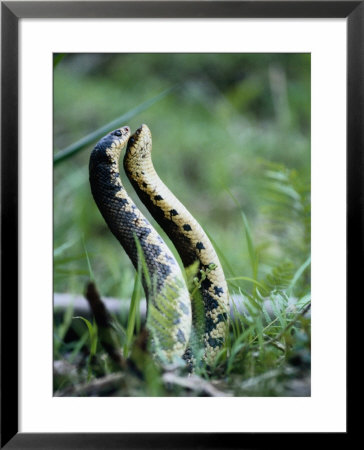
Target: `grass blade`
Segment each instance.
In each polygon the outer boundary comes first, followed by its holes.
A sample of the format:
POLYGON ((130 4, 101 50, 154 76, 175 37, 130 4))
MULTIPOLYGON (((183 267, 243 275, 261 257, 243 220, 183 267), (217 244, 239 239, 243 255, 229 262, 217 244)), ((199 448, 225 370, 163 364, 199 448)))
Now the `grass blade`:
POLYGON ((311 262, 311 256, 309 256, 305 262, 300 266, 294 275, 287 289, 287 294, 290 296, 292 293, 293 289, 297 282, 311 262))
POLYGON ((144 278, 149 293, 152 287, 152 283, 146 261, 144 253, 142 247, 138 238, 135 233, 133 233, 138 255, 138 267, 141 266, 142 270, 142 274, 144 278))
POLYGON ((88 254, 84 239, 83 235, 82 237, 82 241, 84 249, 87 262, 88 266, 89 273, 90 279, 91 281, 95 282, 95 279, 91 264, 88 254))
POLYGON ((252 278, 243 276, 240 276, 238 277, 227 278, 226 281, 228 282, 241 280, 244 281, 248 281, 258 286, 265 291, 267 288, 261 283, 252 278))
POLYGON ((249 224, 245 214, 242 210, 242 208, 239 202, 229 188, 225 187, 225 189, 232 199, 233 201, 241 212, 242 218, 243 220, 246 239, 252 270, 254 280, 257 279, 258 266, 258 262, 257 253, 256 253, 249 224))
POLYGON ((87 146, 93 143, 104 135, 111 131, 115 128, 128 121, 160 100, 172 91, 175 88, 173 87, 163 91, 156 96, 144 102, 132 109, 105 125, 65 148, 59 151, 54 157, 54 166, 74 155, 87 146))
POLYGON ((244 212, 241 212, 242 217, 244 225, 246 240, 248 248, 249 255, 254 279, 257 279, 257 270, 258 268, 257 257, 254 245, 250 228, 248 221, 244 212))
POLYGON ((57 340, 54 340, 54 351, 56 354, 58 350, 63 341, 64 338, 71 325, 74 308, 73 302, 70 302, 67 307, 64 313, 62 323, 56 328, 55 333, 57 340))
POLYGON ((97 346, 98 338, 98 332, 96 323, 91 324, 91 322, 85 318, 81 316, 76 316, 72 318, 75 319, 81 319, 86 325, 88 329, 90 340, 90 351, 88 363, 88 375, 87 380, 90 381, 92 374, 92 370, 91 365, 93 357, 96 355, 97 346))
POLYGON ((209 233, 205 230, 205 231, 215 250, 220 260, 223 261, 224 265, 228 270, 233 277, 235 276, 235 273, 227 258, 226 258, 224 254, 220 248, 213 239, 209 233))
POLYGON ((54 53, 53 62, 53 68, 55 68, 59 63, 66 55, 66 53, 56 53, 55 55, 54 53))
POLYGON ((128 355, 133 337, 135 327, 140 325, 140 318, 137 318, 137 314, 139 313, 139 303, 141 296, 141 282, 140 284, 141 276, 141 270, 140 265, 135 276, 134 286, 132 295, 131 300, 126 333, 126 341, 124 347, 124 356, 126 357, 128 355))

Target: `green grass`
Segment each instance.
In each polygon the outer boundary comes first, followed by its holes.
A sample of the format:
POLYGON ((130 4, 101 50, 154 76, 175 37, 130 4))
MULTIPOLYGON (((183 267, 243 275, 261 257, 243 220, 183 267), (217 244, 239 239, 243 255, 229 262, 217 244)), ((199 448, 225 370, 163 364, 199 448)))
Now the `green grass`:
MULTIPOLYGON (((227 279, 231 294, 240 294, 244 300, 244 310, 238 309, 232 299, 233 316, 229 316, 229 334, 225 346, 221 351, 214 365, 208 372, 204 366, 196 366, 195 374, 207 379, 220 380, 220 389, 227 393, 235 395, 288 395, 285 387, 292 380, 308 377, 310 362, 310 320, 305 315, 310 307, 310 295, 309 290, 302 295, 301 279, 310 266, 309 258, 294 271, 291 263, 283 263, 273 268, 267 276, 258 280, 244 276, 227 279), (241 282, 241 286, 236 289, 236 284, 241 282)), ((118 389, 116 395, 178 395, 187 395, 182 389, 172 389, 163 383, 160 369, 153 359, 139 349, 137 344, 141 329, 139 311, 139 303, 141 296, 140 271, 148 270, 140 263, 140 269, 135 276, 126 333, 119 333, 120 347, 124 349, 124 356, 129 358, 142 374, 142 381, 138 380, 138 388, 134 387, 137 379, 130 373, 132 389, 137 389, 137 394, 128 386, 118 389)), ((84 333, 80 335, 79 342, 87 345, 87 360, 85 364, 88 374, 80 377, 80 383, 110 374, 110 363, 105 365, 106 354, 102 347, 97 346, 97 327, 81 316, 72 319, 81 319, 87 326, 89 338, 85 343, 84 333)), ((60 344, 71 324, 72 308, 68 308, 65 312, 63 319, 57 328, 56 351, 55 357, 71 361, 75 359, 75 351, 82 355, 82 346, 76 343, 70 356, 60 344)), ((255 256, 256 250, 250 232, 250 227, 245 217, 242 235, 249 241, 250 253, 255 256)), ((192 270, 187 276, 192 298, 195 298, 199 285, 192 270)), ((68 386, 64 377, 55 386, 55 390, 61 390, 68 386)), ((259 273, 258 266, 253 257, 253 267, 259 273)), ((192 346, 194 353, 198 354, 199 348, 192 346)), ((74 379, 70 377, 69 383, 74 384, 74 379)), ((197 329, 202 325, 197 323, 197 329)))
MULTIPOLYGON (((89 153, 101 134, 114 127, 129 125, 133 131, 143 123, 147 123, 153 133, 153 161, 160 176, 208 233, 222 263, 231 294, 240 295, 244 303, 243 311, 234 306, 227 341, 210 375, 203 367, 197 370, 198 375, 218 384, 220 389, 233 395, 299 395, 292 387, 294 382, 307 380, 310 369, 310 319, 306 314, 310 304, 310 63, 308 55, 62 55, 54 60, 54 288, 56 292, 82 295, 89 279, 93 279, 102 295, 130 301, 129 315, 117 314, 113 319, 120 348, 132 360, 139 371, 139 377, 129 373, 115 395, 196 395, 200 393, 163 383, 163 373, 143 351, 139 305, 143 293, 138 275, 120 246, 108 230, 91 196, 88 178, 89 153), (284 103, 278 98, 280 90, 272 89, 270 75, 276 69, 285 79, 284 103)), ((67 310, 56 314, 54 325, 54 359, 66 362, 78 370, 69 375, 55 375, 54 389, 60 391, 117 372, 100 344, 82 320, 74 319, 72 304, 67 310)), ((121 173, 123 183, 137 205, 153 224, 168 244, 168 239, 140 202, 125 176, 121 173)), ((169 246, 179 261, 174 247, 169 246)))

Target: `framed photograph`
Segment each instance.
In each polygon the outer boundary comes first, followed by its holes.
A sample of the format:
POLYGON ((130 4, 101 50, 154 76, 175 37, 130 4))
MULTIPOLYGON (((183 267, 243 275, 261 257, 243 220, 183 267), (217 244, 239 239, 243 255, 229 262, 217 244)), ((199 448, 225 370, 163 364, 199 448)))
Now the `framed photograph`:
POLYGON ((263 445, 263 438, 273 441, 284 433, 300 433, 305 441, 313 433, 335 433, 347 437, 347 301, 356 291, 361 272, 362 226, 363 82, 364 2, 125 1, 103 2, 13 2, 1 3, 2 62, 1 177, 2 232, 1 251, 1 448, 117 448, 176 447, 227 448, 263 445))

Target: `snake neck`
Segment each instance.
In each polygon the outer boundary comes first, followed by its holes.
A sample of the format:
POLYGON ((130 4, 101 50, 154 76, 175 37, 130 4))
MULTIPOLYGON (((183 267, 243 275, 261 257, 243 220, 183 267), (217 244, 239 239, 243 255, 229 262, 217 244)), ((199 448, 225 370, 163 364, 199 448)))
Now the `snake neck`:
MULTIPOLYGON (((118 161, 113 161, 106 164, 102 163, 95 165, 90 162, 90 180, 91 190, 96 203, 109 228, 123 247, 137 270, 140 258, 135 240, 139 241, 146 263, 150 279, 155 280, 154 291, 159 292, 162 288, 165 280, 173 268, 177 268, 177 263, 161 238, 129 197, 120 179, 118 161)), ((143 285, 147 298, 152 295, 150 284, 143 273, 142 278, 143 285)))
MULTIPOLYGON (((139 186, 139 184, 143 185, 143 182, 149 182, 151 187, 154 180, 154 184, 158 182, 159 178, 154 168, 152 160, 150 151, 137 151, 132 147, 128 147, 125 153, 123 161, 124 168, 127 175, 130 181, 135 180, 139 186)), ((148 187, 144 184, 144 188, 148 187)))
POLYGON ((217 256, 212 246, 206 249, 192 238, 192 236, 199 236, 202 240, 207 239, 201 226, 193 219, 191 215, 184 206, 174 195, 159 177, 154 167, 150 153, 141 158, 136 155, 126 152, 124 159, 124 165, 125 171, 138 196, 158 223, 166 233, 173 243, 177 250, 185 267, 192 265, 196 261, 200 261, 200 269, 206 269, 207 266, 212 263, 219 265, 217 256), (186 222, 183 218, 187 218, 186 222))
POLYGON ((119 171, 119 163, 115 160, 94 164, 91 155, 90 164, 90 181, 91 191, 95 201, 106 223, 113 234, 123 247, 136 269, 138 266, 138 256, 135 238, 143 239, 143 232, 147 234, 142 225, 148 223, 139 211, 134 203, 125 190, 120 178, 119 171))
MULTIPOLYGON (((124 159, 124 167, 127 175, 137 194, 143 203, 171 240, 175 246, 185 267, 192 265, 197 260, 200 264, 199 269, 206 270, 212 264, 217 265, 216 272, 218 272, 223 284, 223 290, 227 293, 227 287, 219 259, 205 232, 199 224, 163 182, 158 175, 153 165, 150 153, 143 158, 138 159, 132 155, 126 153, 124 159)), ((202 284, 202 293, 208 297, 209 281, 207 278, 202 284)))

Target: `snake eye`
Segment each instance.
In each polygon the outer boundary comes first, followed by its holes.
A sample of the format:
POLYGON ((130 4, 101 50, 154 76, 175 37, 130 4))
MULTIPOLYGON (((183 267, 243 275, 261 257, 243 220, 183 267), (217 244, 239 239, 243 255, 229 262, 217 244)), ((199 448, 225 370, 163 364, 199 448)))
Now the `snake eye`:
POLYGON ((116 130, 114 133, 115 136, 121 136, 122 134, 120 130, 116 130))

